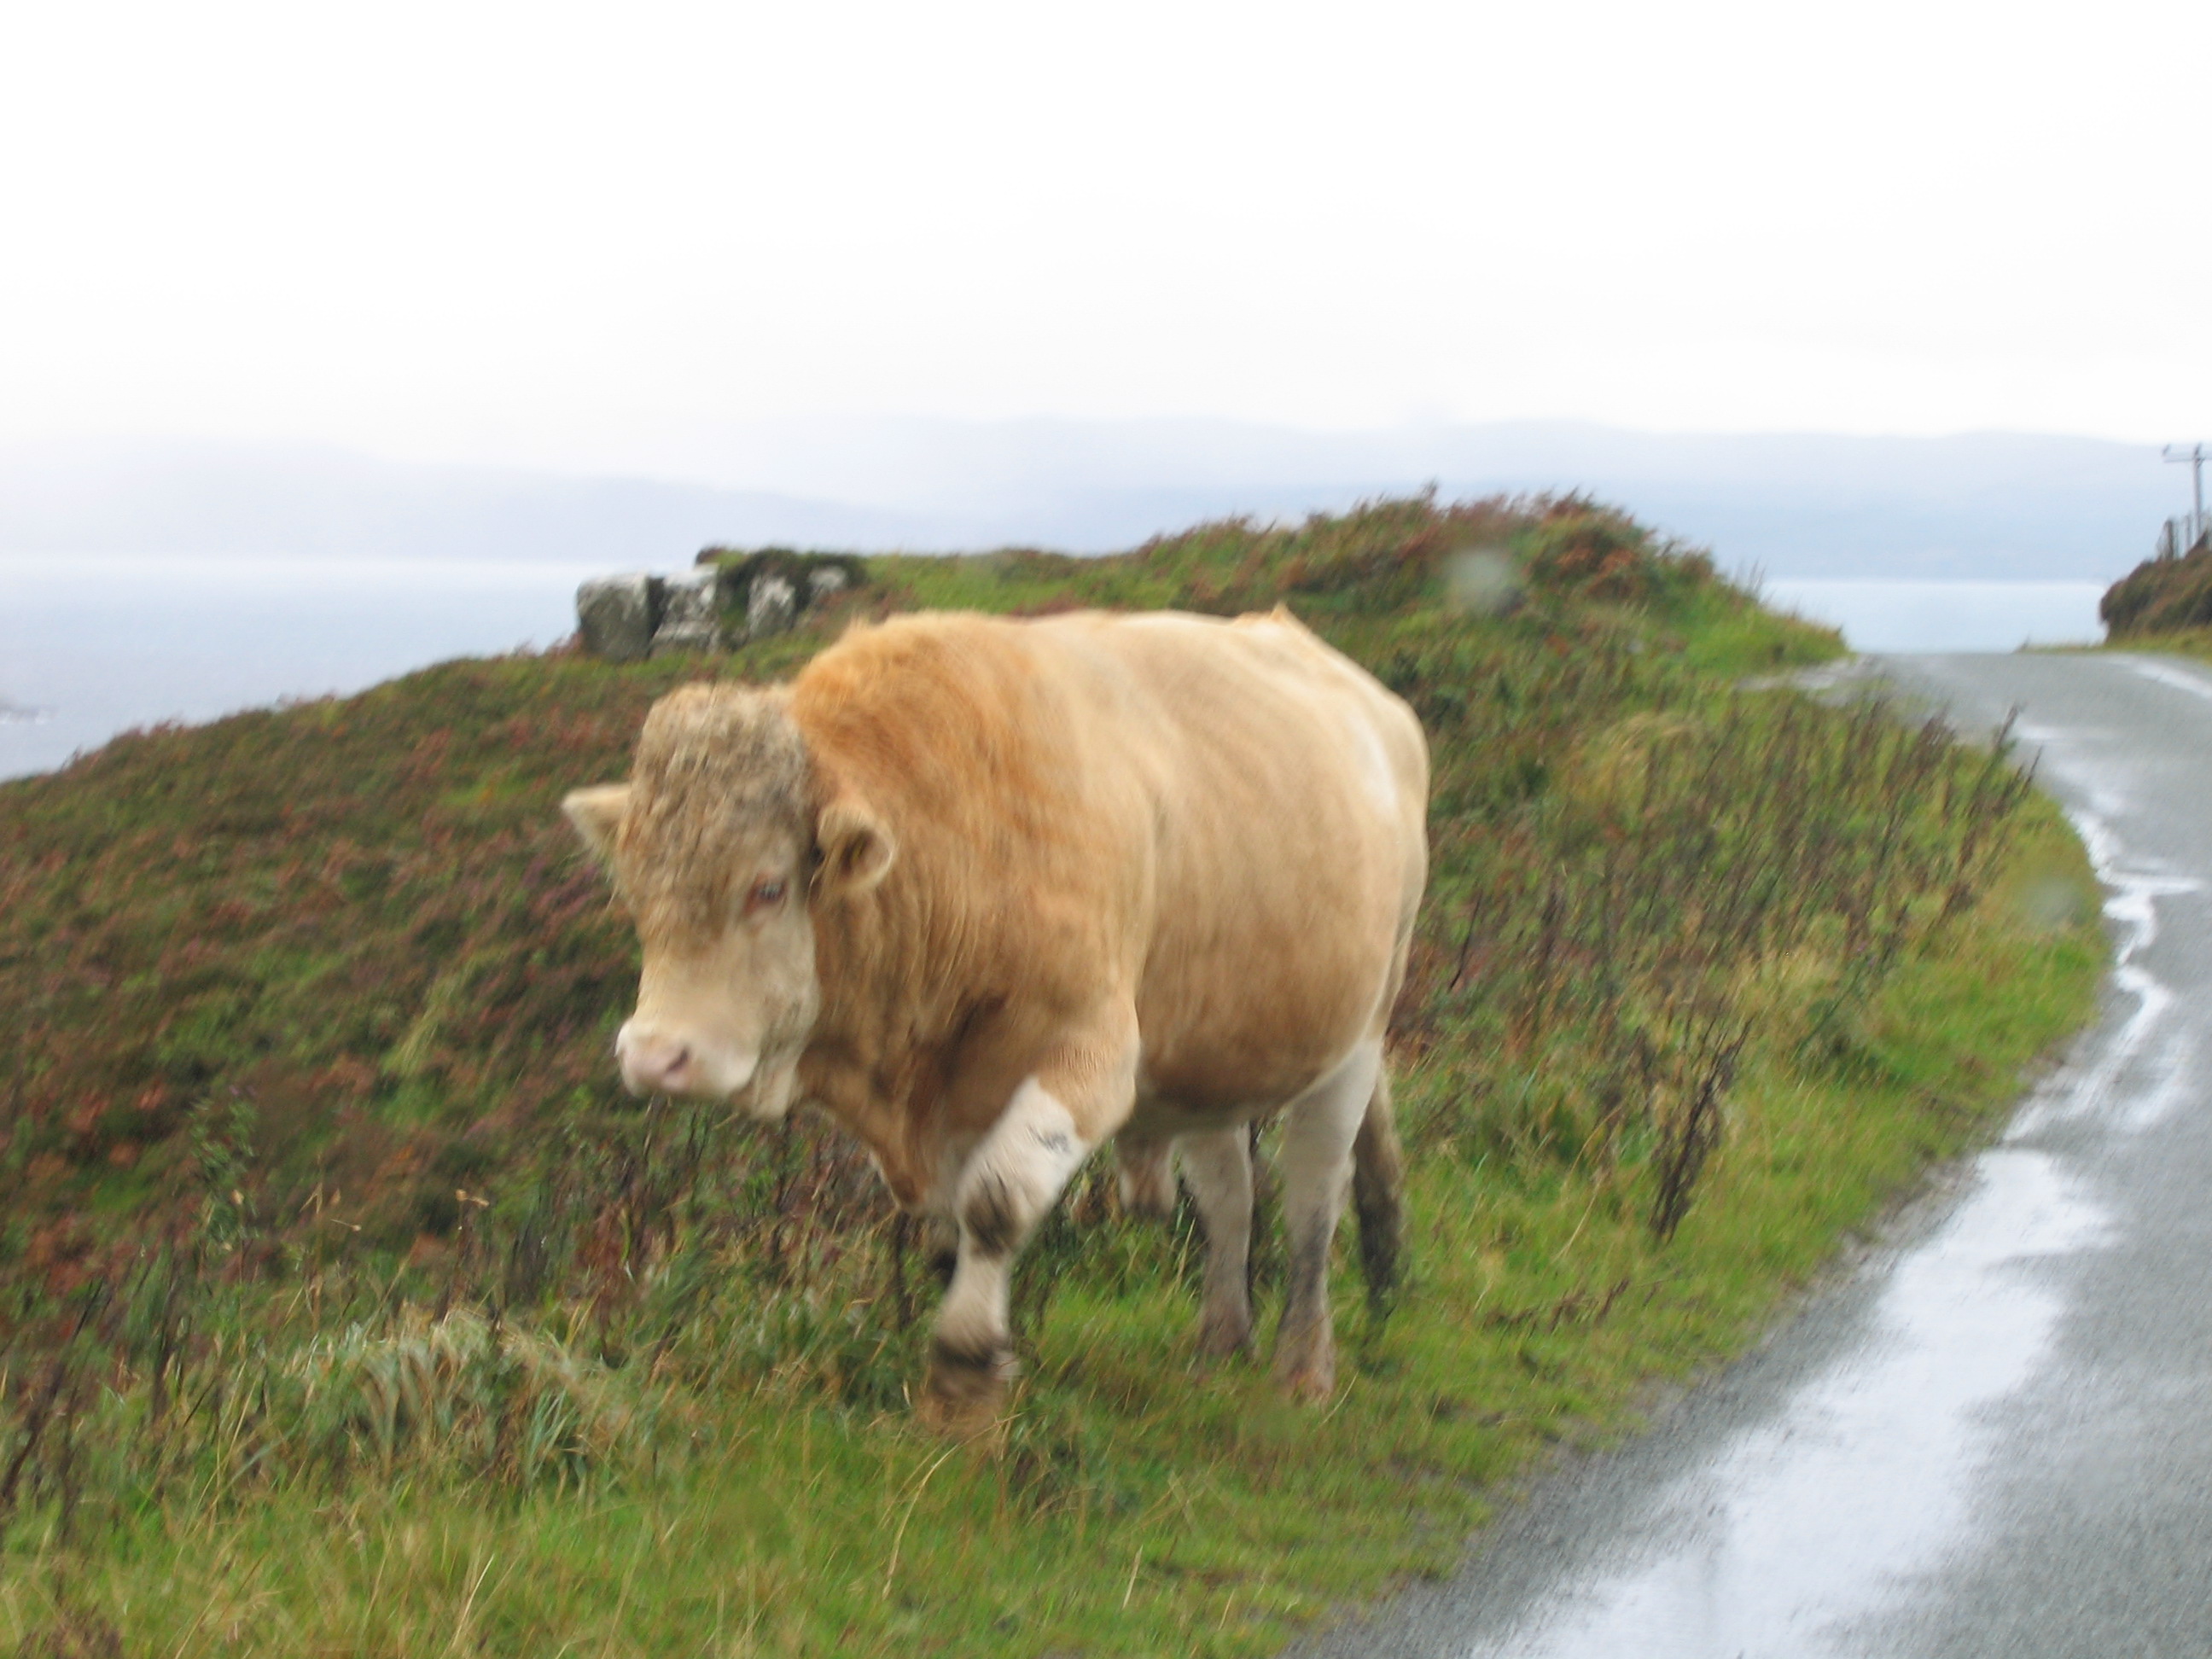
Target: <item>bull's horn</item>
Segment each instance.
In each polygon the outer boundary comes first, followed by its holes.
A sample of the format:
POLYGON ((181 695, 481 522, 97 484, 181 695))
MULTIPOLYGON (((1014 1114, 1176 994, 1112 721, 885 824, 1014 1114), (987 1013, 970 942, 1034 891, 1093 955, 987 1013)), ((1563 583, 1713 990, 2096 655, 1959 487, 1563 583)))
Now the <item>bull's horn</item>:
POLYGON ((629 806, 631 788, 626 783, 595 787, 571 791, 562 800, 562 810, 589 850, 603 861, 611 858, 617 833, 629 806))

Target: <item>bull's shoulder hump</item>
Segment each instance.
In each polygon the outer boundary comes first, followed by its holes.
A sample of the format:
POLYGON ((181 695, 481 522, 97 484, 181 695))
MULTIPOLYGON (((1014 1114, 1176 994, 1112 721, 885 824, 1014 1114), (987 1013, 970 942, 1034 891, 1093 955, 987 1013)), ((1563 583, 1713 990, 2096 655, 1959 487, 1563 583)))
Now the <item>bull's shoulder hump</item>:
POLYGON ((947 650, 999 654, 1020 652, 1024 624, 1015 619, 974 611, 921 611, 899 614, 880 621, 854 623, 837 641, 817 654, 799 674, 797 685, 850 674, 854 670, 924 672, 947 650))
POLYGON ((878 623, 857 624, 805 665, 792 684, 793 714, 805 727, 856 715, 894 714, 924 704, 941 708, 945 702, 988 702, 991 686, 1019 672, 1036 648, 1018 622, 978 612, 912 612, 878 623))
POLYGON ((970 706, 974 716, 1018 718, 1018 688, 1056 682, 1073 692, 1087 683, 1102 686, 1123 678, 1176 693, 1170 705, 1182 705, 1199 684, 1264 696, 1268 686, 1297 700, 1348 701, 1375 722, 1390 749, 1419 742, 1419 728, 1409 708, 1366 672, 1280 608, 1230 619, 1176 611, 1123 613, 1089 611, 1024 620, 969 612, 917 612, 856 627, 803 670, 793 685, 794 713, 805 726, 876 715, 904 725, 925 707, 970 706))

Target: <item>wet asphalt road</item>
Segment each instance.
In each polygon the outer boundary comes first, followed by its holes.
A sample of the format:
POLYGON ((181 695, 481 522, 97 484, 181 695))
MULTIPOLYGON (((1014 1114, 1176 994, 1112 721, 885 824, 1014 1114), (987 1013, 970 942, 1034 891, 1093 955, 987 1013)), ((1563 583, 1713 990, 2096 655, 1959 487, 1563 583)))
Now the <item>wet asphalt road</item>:
POLYGON ((1555 1475, 1494 1527, 1456 1578, 1401 1596, 1292 1651, 1304 1656, 1511 1656, 1513 1659, 1764 1659, 1769 1656, 2212 1656, 2212 665, 2144 657, 2013 655, 1881 659, 1880 671, 1973 731, 2021 709, 2019 735, 2097 860, 2118 960, 2100 1024, 2022 1107, 2000 1139, 1899 1218, 1886 1245, 1747 1358, 1692 1394, 1642 1439, 1555 1475))

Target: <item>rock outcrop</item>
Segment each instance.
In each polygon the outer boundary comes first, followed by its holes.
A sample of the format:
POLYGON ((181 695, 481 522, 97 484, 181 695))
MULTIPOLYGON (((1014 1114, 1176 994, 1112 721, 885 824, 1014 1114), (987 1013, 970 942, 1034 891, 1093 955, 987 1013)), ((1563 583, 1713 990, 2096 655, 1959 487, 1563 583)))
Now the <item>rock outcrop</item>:
POLYGON ((591 654, 615 661, 633 661, 672 653, 715 651, 783 631, 814 609, 866 582, 866 564, 856 555, 805 553, 778 548, 744 550, 713 546, 701 552, 692 571, 674 577, 635 573, 587 580, 577 591, 580 641, 591 654))
POLYGON ((789 579, 770 570, 755 574, 746 586, 745 617, 747 638, 756 638, 787 630, 794 623, 799 609, 799 591, 789 579))
POLYGON ((641 572, 587 580, 580 586, 576 599, 580 635, 584 648, 592 655, 617 661, 639 660, 648 655, 660 622, 665 580, 641 572))
POLYGON ((723 632, 716 573, 709 569, 669 580, 664 585, 664 600, 659 620, 651 638, 650 654, 659 656, 678 652, 713 651, 723 646, 723 632))

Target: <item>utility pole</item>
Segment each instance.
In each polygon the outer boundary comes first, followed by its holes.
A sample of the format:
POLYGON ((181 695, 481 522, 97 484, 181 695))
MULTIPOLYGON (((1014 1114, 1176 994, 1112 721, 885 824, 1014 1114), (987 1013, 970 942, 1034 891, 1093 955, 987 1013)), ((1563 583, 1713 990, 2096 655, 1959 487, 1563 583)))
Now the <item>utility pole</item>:
POLYGON ((2170 463, 2187 463, 2192 465, 2193 486, 2193 512, 2191 520, 2191 547, 2194 547, 2205 536, 2203 481, 2203 468, 2207 458, 2206 445, 2200 441, 2186 450, 2172 445, 2166 446, 2162 459, 2170 463))

